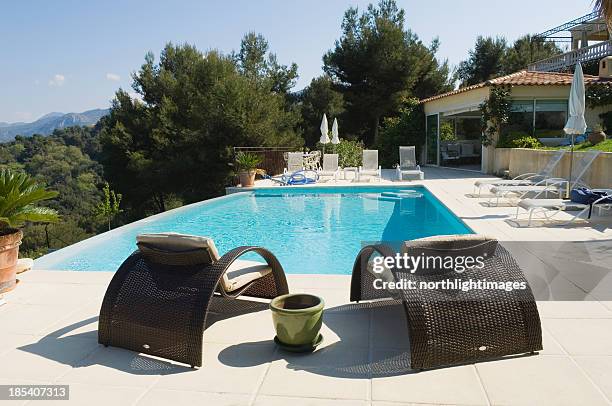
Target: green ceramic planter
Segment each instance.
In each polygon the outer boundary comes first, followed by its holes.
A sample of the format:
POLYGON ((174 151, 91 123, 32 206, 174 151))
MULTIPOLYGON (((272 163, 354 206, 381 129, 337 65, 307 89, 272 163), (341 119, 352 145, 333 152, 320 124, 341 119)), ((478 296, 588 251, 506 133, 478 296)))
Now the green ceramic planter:
POLYGON ((322 323, 324 306, 324 302, 322 298, 313 295, 305 294, 289 294, 277 297, 271 301, 270 306, 278 341, 289 346, 306 346, 311 345, 317 341, 322 323))

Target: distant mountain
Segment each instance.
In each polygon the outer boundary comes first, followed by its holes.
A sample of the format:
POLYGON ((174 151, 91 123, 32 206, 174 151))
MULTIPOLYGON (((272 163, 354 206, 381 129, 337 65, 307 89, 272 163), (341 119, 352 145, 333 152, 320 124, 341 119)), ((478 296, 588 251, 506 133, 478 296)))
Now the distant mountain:
POLYGON ((109 109, 96 109, 78 113, 63 113, 53 112, 45 115, 32 123, 0 123, 0 142, 5 142, 12 141, 16 135, 29 136, 34 134, 49 135, 56 129, 61 129, 72 126, 88 126, 95 125, 101 118, 109 113, 109 109))

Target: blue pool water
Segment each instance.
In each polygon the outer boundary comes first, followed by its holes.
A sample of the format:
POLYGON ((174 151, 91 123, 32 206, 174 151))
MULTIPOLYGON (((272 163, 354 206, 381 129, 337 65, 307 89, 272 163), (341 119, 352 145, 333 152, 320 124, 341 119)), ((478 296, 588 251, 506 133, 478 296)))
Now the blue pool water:
MULTIPOLYGON (((241 245, 259 245, 270 249, 279 259, 287 273, 326 274, 350 274, 354 259, 364 242, 388 241, 393 242, 443 234, 468 234, 473 232, 424 187, 405 187, 363 187, 275 188, 239 193, 185 207, 139 221, 47 255, 37 260, 35 267, 43 269, 90 271, 113 271, 136 249, 135 238, 138 233, 173 232, 206 236, 213 238, 221 255, 234 247, 241 245), (398 200, 379 198, 382 192, 411 190, 415 196, 398 200)), ((258 259, 255 255, 244 259, 258 259)))

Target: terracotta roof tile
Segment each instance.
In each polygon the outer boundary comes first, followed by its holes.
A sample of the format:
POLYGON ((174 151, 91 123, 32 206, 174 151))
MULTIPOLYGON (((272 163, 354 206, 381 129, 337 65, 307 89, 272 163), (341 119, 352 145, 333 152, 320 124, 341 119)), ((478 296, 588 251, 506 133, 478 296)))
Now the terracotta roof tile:
MULTIPOLYGON (((540 72, 523 70, 512 74, 492 79, 488 81, 458 89, 450 92, 434 96, 420 101, 422 103, 439 99, 472 90, 485 87, 499 85, 522 86, 565 85, 570 86, 574 75, 569 73, 545 72, 540 72)), ((612 80, 590 75, 584 75, 586 85, 598 83, 608 83, 612 84, 612 80)))

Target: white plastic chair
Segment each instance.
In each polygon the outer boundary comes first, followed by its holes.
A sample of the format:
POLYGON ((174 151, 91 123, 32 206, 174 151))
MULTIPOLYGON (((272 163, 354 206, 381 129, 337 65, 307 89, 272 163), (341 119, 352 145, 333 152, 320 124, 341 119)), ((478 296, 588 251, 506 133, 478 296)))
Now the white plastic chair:
POLYGON ((412 177, 416 177, 418 179, 424 179, 424 174, 421 170, 419 165, 416 162, 416 154, 414 146, 399 146, 399 154, 400 160, 397 166, 397 174, 398 180, 402 181, 404 175, 408 175, 412 177))
POLYGON ((358 180, 361 181, 361 176, 372 176, 376 178, 381 182, 381 174, 382 170, 378 163, 378 150, 363 150, 363 155, 362 166, 359 167, 358 174, 358 180))
POLYGON ((337 181, 340 170, 338 162, 339 156, 338 154, 324 154, 323 159, 323 165, 321 170, 317 171, 320 177, 326 176, 330 176, 334 178, 334 181, 337 181))

